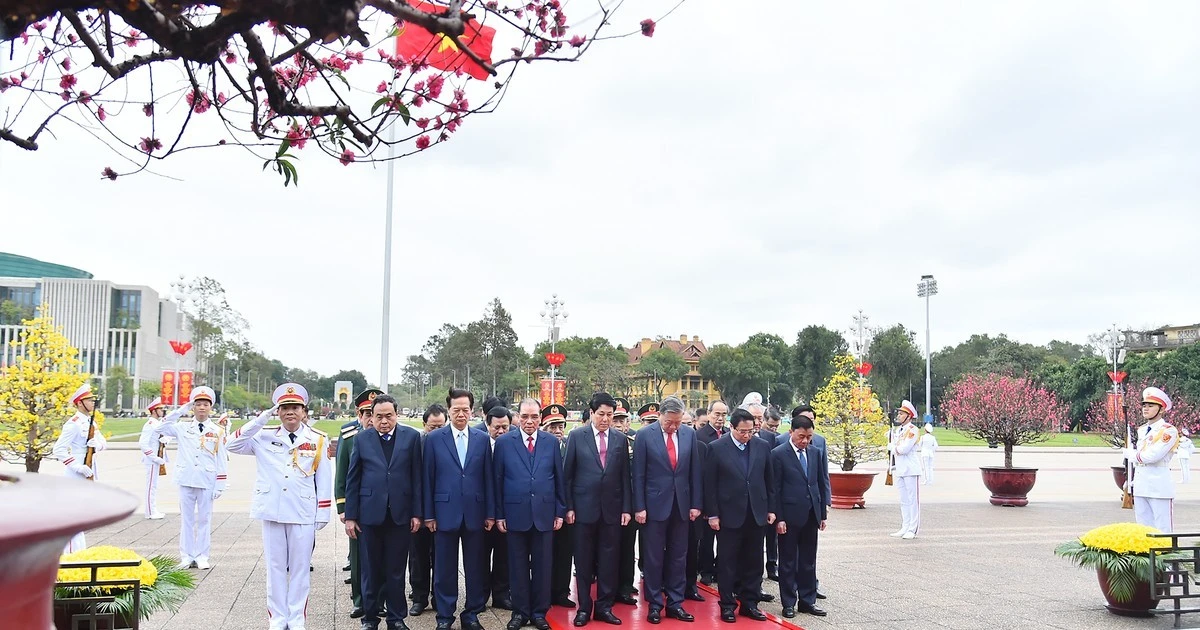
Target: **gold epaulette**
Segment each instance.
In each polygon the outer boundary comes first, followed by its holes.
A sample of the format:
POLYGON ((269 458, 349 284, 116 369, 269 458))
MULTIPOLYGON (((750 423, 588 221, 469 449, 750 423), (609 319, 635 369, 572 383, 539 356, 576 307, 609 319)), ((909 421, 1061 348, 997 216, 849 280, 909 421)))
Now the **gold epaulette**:
POLYGON ((277 430, 281 428, 281 425, 269 425, 265 426, 261 429, 262 431, 271 430, 277 430))
POLYGON ((328 437, 328 435, 324 432, 318 429, 311 425, 309 425, 309 430, 323 437, 328 437))

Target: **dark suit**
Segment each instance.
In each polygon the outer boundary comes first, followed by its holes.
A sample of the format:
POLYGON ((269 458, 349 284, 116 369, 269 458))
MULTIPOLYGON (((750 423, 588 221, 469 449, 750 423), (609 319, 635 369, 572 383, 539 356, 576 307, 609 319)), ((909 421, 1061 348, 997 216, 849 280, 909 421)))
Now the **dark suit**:
POLYGON ((813 445, 806 447, 807 469, 802 468, 799 455, 791 443, 787 442, 775 448, 771 453, 771 466, 774 487, 775 511, 778 520, 786 524, 787 532, 779 536, 779 550, 780 596, 783 607, 795 607, 798 600, 810 606, 815 605, 817 586, 815 566, 819 523, 827 519, 827 509, 824 499, 827 493, 828 465, 820 450, 813 445))
POLYGON ((538 431, 533 454, 528 452, 525 433, 517 429, 497 438, 493 455, 497 520, 504 520, 507 528, 510 587, 514 613, 531 619, 544 618, 550 604, 550 578, 554 521, 565 516, 562 457, 558 440, 548 432, 538 431))
POLYGON ((375 428, 366 429, 356 436, 346 480, 346 520, 356 520, 361 528, 359 542, 362 567, 363 622, 379 622, 380 592, 386 582, 385 593, 389 625, 402 620, 407 614, 404 579, 411 542, 410 520, 422 516, 422 459, 420 434, 412 428, 396 425, 389 440, 384 441, 375 428))
MULTIPOLYGON (((552 534, 552 546, 551 595, 552 601, 569 600, 571 588, 570 583, 573 555, 574 527, 564 521, 563 525, 552 534)), ((563 440, 559 441, 561 453, 565 462, 567 445, 565 435, 563 440)), ((564 483, 564 492, 566 492, 566 487, 564 483)))
MULTIPOLYGON (((764 526, 766 561, 765 566, 768 574, 777 572, 778 556, 778 539, 774 525, 770 525, 764 526)), ((780 434, 765 428, 761 428, 756 436, 761 439, 765 440, 772 450, 776 445, 780 434)))
POLYGON ((463 550, 463 564, 466 580, 466 600, 462 615, 463 621, 475 621, 487 602, 487 579, 484 552, 485 521, 495 515, 490 440, 487 434, 467 429, 465 467, 461 464, 458 453, 455 432, 450 424, 430 433, 425 441, 424 460, 424 491, 426 519, 436 519, 436 530, 434 534, 435 604, 438 621, 453 621, 458 595, 459 545, 463 550))
MULTIPOLYGON (((701 544, 704 539, 704 530, 711 532, 703 516, 690 523, 688 530, 688 545, 686 566, 685 593, 698 593, 697 581, 699 576, 700 561, 702 556, 701 544)), ((696 444, 699 454, 698 460, 702 472, 704 469, 708 444, 697 439, 696 444)), ((711 545, 709 549, 711 555, 711 545)))
MULTIPOLYGON (((716 533, 708 527, 706 523, 702 523, 699 529, 700 533, 698 564, 699 562, 698 573, 715 578, 717 563, 717 556, 715 549, 716 533)), ((697 431, 698 440, 707 445, 723 436, 728 434, 728 428, 723 428, 719 434, 710 423, 697 431)))
POLYGON ((612 609, 617 591, 622 514, 633 514, 628 437, 618 431, 610 429, 605 432, 607 448, 605 463, 601 465, 596 434, 592 426, 583 426, 572 431, 568 439, 564 470, 567 509, 575 512, 575 535, 574 550, 579 611, 590 614, 612 609), (596 599, 594 605, 590 595, 594 575, 596 584, 596 599))
POLYGON ((632 481, 632 505, 634 512, 647 511, 641 534, 645 541, 645 553, 643 558, 644 598, 651 610, 661 610, 665 597, 667 608, 681 607, 684 600, 688 530, 690 521, 689 510, 701 508, 703 495, 700 463, 695 430, 681 425, 676 432, 676 467, 671 467, 662 426, 656 422, 638 431, 634 446, 632 481))
MULTIPOLYGON (((495 525, 491 530, 484 532, 485 591, 491 593, 492 607, 507 606, 510 599, 507 534, 500 531, 495 525)), ((488 437, 488 441, 494 463, 494 448, 490 435, 485 433, 488 437)), ((495 496, 494 477, 491 482, 494 498, 495 496)))
POLYGON ((769 462, 770 447, 765 440, 751 439, 740 450, 731 434, 710 444, 707 455, 704 479, 705 497, 705 513, 710 518, 719 517, 721 527, 717 532, 718 547, 725 560, 717 569, 721 609, 732 609, 735 605, 735 597, 746 607, 755 607, 761 590, 763 559, 763 527, 768 524, 768 513, 774 506, 774 484, 769 462))
MULTIPOLYGON (((430 599, 430 590, 432 585, 434 566, 434 534, 422 525, 413 536, 408 568, 409 575, 410 599, 415 604, 419 602, 428 606, 430 599)), ((428 515, 432 512, 428 506, 429 500, 429 492, 427 487, 423 487, 423 493, 425 501, 424 514, 428 515)), ((429 434, 422 432, 421 437, 423 453, 423 460, 427 465, 428 455, 423 448, 429 434)))
MULTIPOLYGON (((636 550, 638 546, 638 533, 641 527, 636 521, 631 519, 630 523, 621 529, 619 548, 618 586, 618 594, 624 596, 631 596, 638 591, 634 585, 635 567, 639 566, 640 562, 635 560, 636 550)), ((632 467, 632 457, 634 441, 636 432, 626 430, 625 434, 629 440, 630 470, 632 467)), ((645 555, 640 553, 639 557, 645 555)))

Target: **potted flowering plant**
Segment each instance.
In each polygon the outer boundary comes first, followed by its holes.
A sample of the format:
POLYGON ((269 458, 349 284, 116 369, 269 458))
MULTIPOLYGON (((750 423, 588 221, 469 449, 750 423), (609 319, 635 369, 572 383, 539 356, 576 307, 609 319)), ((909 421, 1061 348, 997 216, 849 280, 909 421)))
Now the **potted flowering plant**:
POLYGON ((981 468, 984 483, 991 493, 990 501, 993 505, 1010 506, 1024 506, 1028 504, 1027 494, 1035 484, 1037 468, 1014 468, 1012 451, 1015 446, 1045 441, 1066 416, 1067 409, 1052 392, 1038 386, 1028 378, 989 373, 981 375, 969 374, 952 385, 948 396, 941 406, 944 415, 953 417, 956 428, 973 437, 1004 445, 1004 467, 986 466, 981 468))
POLYGON ((136 599, 132 586, 73 586, 72 583, 85 583, 91 580, 91 568, 60 568, 55 586, 55 626, 61 630, 70 627, 71 615, 83 612, 89 607, 88 603, 73 602, 71 598, 90 597, 113 597, 112 601, 99 602, 96 606, 99 613, 114 614, 118 624, 131 625, 130 620, 135 618, 143 620, 161 610, 177 611, 195 585, 194 577, 188 570, 178 568, 179 559, 160 555, 146 559, 132 550, 109 546, 97 546, 61 556, 61 563, 70 563, 123 560, 140 562, 137 566, 100 568, 96 575, 97 581, 115 580, 139 582, 136 599))
MULTIPOLYGON (((1054 554, 1066 558, 1078 566, 1095 569, 1102 592, 1108 603, 1106 607, 1109 611, 1122 616, 1150 616, 1159 603, 1152 597, 1151 586, 1153 581, 1149 553, 1152 548, 1166 547, 1169 539, 1150 538, 1147 534, 1160 532, 1155 528, 1134 523, 1123 522, 1098 527, 1071 541, 1062 544, 1055 548, 1054 554)), ((1163 554, 1166 559, 1183 556, 1163 554)))
POLYGON ((872 484, 877 471, 866 472, 853 470, 858 463, 886 459, 888 424, 876 396, 867 385, 860 385, 853 356, 843 355, 833 359, 834 373, 813 398, 811 403, 815 413, 817 430, 826 438, 829 460, 840 467, 841 471, 830 470, 832 507, 842 509, 865 507, 864 494, 872 484))

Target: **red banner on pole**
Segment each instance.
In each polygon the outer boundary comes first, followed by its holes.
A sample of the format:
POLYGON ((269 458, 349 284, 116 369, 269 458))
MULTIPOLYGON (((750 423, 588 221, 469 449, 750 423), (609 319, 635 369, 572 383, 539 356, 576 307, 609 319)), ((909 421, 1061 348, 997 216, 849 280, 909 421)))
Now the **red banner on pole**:
POLYGON ((540 381, 539 402, 543 408, 552 404, 566 405, 566 382, 562 379, 556 379, 552 380, 547 378, 540 381))
POLYGON ((566 403, 566 385, 565 380, 556 379, 553 384, 554 396, 554 404, 565 405, 566 403))
POLYGON ((172 371, 164 371, 162 375, 161 386, 161 400, 164 405, 175 405, 175 373, 172 371))
POLYGON ((1121 395, 1113 392, 1108 392, 1106 402, 1107 412, 1109 417, 1113 423, 1124 421, 1124 410, 1122 403, 1121 395))
POLYGON ((179 393, 179 403, 182 404, 188 401, 193 389, 193 381, 194 373, 190 371, 181 371, 179 374, 179 381, 178 385, 179 393))

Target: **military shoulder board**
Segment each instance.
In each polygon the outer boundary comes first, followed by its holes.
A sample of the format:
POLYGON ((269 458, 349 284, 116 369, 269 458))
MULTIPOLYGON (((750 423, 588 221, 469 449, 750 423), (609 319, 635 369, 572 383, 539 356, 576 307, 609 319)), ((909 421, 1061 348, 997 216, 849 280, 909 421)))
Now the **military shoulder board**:
POLYGON ((342 429, 341 433, 341 437, 346 438, 355 436, 358 432, 358 428, 353 426, 342 429))

